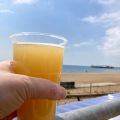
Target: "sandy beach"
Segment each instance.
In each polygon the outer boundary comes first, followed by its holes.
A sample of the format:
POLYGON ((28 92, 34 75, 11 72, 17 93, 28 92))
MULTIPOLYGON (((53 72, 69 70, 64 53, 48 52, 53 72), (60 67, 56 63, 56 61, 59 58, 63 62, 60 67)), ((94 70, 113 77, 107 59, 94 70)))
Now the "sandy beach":
MULTIPOLYGON (((101 73, 102 72, 98 73, 98 72, 96 73, 63 73, 62 76, 61 81, 74 81, 75 83, 75 89, 68 89, 67 91, 68 93, 73 95, 74 94, 82 95, 97 94, 106 94, 118 92, 120 91, 120 74, 119 72, 115 72, 105 73, 107 72, 101 73), (92 83, 92 88, 91 86, 92 83)), ((58 104, 63 104, 68 103, 73 101, 77 101, 77 99, 75 98, 66 98, 66 99, 58 101, 58 104)), ((83 99, 85 98, 80 98, 83 99)))
POLYGON ((116 72, 104 73, 106 72, 102 73, 89 73, 85 72, 87 73, 63 73, 62 76, 61 80, 64 81, 75 81, 76 84, 85 83, 102 83, 109 82, 116 83, 120 83, 120 72, 116 72))

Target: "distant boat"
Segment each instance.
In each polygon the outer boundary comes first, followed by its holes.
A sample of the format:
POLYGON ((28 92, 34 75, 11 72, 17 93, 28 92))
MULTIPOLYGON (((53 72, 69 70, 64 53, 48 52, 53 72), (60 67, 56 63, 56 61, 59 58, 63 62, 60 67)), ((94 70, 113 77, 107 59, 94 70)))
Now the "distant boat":
POLYGON ((114 67, 113 66, 103 65, 104 66, 100 65, 91 65, 92 68, 108 68, 113 69, 114 67))

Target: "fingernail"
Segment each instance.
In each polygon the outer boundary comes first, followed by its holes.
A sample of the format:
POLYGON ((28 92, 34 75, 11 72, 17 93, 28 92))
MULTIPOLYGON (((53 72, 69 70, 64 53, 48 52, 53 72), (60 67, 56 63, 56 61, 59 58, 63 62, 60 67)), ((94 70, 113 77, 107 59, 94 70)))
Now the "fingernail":
POLYGON ((58 99, 57 97, 58 100, 63 99, 66 97, 67 93, 65 89, 66 88, 64 88, 60 86, 58 88, 58 96, 57 94, 58 99))

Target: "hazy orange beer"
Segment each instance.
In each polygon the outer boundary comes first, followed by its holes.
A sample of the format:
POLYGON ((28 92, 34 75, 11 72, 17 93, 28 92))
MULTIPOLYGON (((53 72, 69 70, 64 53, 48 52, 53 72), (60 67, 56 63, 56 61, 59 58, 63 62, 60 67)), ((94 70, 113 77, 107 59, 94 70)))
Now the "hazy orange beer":
MULTIPOLYGON (((64 49, 63 44, 65 44, 66 40, 65 38, 52 35, 48 34, 38 33, 18 33, 20 34, 15 34, 11 36, 12 39, 16 37, 23 36, 33 35, 32 36, 38 35, 46 37, 50 37, 53 39, 58 39, 58 41, 63 40, 63 43, 50 43, 50 41, 46 43, 40 43, 41 41, 36 43, 32 42, 20 42, 18 41, 14 42, 13 47, 13 59, 16 63, 15 70, 16 73, 20 74, 24 74, 30 76, 36 77, 43 78, 50 80, 56 83, 59 83, 62 69, 63 57, 64 49)), ((56 102, 57 101, 44 99, 42 100, 30 100, 25 102, 18 111, 18 119, 21 120, 55 120, 56 102)))

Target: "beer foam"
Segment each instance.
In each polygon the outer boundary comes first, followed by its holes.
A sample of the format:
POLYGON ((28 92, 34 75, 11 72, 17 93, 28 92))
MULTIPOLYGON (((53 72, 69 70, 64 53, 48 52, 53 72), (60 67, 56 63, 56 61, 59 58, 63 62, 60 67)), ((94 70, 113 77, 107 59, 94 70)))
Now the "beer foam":
POLYGON ((64 48, 65 47, 59 44, 46 43, 41 43, 33 42, 35 43, 31 42, 20 42, 17 41, 13 43, 15 44, 28 45, 40 45, 51 46, 64 48))

